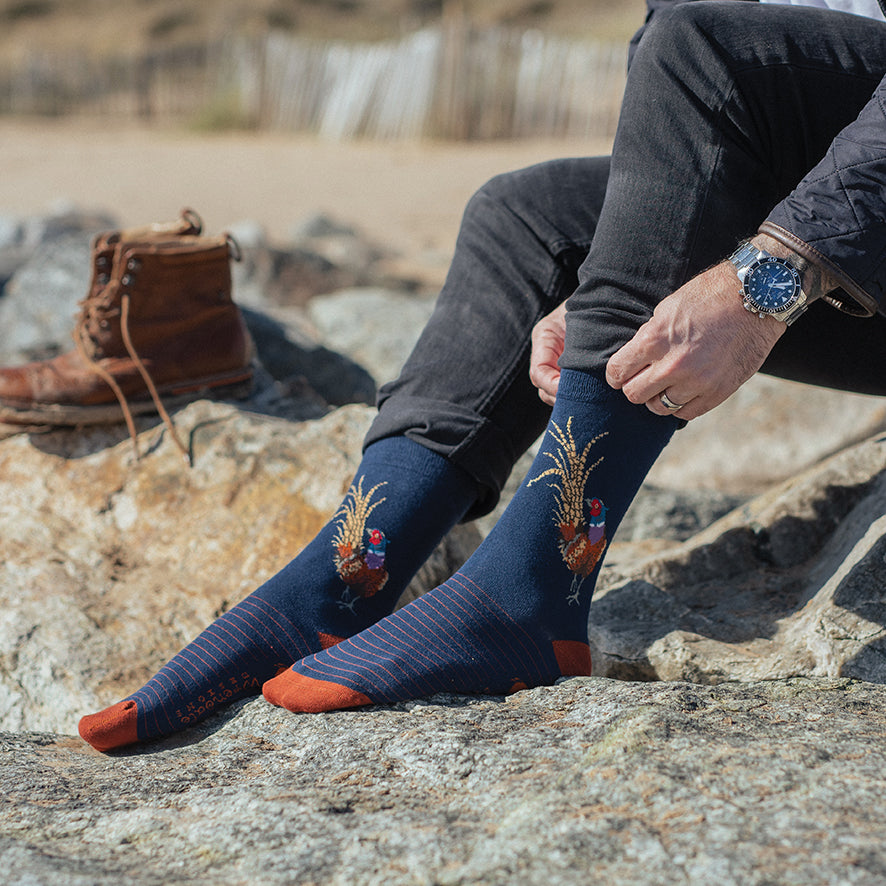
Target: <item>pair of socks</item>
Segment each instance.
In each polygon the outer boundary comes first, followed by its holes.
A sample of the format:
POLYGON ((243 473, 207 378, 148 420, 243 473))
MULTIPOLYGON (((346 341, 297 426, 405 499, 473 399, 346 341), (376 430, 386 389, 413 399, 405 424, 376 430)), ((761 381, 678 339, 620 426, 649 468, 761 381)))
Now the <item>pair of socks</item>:
POLYGON ((477 493, 472 481, 449 461, 404 438, 385 439, 369 447, 342 507, 315 540, 284 570, 209 627, 139 691, 110 708, 81 720, 80 735, 101 751, 179 731, 214 711, 218 706, 261 690, 268 701, 294 711, 313 712, 371 704, 388 704, 441 692, 499 694, 551 683, 562 676, 591 674, 587 626, 593 586, 607 545, 651 465, 679 423, 632 404, 595 375, 564 370, 553 415, 531 470, 496 526, 465 565, 446 582, 390 615, 403 588, 443 535, 466 513, 477 493))

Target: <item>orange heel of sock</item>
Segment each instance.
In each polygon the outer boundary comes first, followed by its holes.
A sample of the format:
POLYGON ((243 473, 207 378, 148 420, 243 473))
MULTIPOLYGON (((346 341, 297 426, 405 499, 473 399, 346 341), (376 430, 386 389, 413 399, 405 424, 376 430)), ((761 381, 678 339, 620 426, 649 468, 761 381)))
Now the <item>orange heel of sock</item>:
POLYGON ((592 663, 589 644, 578 641, 554 641, 552 645, 562 676, 590 676, 592 672, 592 663))
POLYGON ((84 716, 79 723, 79 733, 82 738, 97 750, 104 752, 137 742, 137 703, 133 700, 120 702, 95 714, 84 716))

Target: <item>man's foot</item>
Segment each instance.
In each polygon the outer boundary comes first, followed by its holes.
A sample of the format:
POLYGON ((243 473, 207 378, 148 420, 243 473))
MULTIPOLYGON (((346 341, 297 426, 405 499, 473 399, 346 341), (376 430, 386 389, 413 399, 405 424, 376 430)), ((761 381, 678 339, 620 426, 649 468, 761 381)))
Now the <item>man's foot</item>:
POLYGON ((474 502, 476 491, 473 481, 445 459, 404 438, 388 438, 367 449, 358 475, 335 516, 301 554, 268 582, 214 622, 133 695, 102 711, 82 718, 79 733, 92 746, 103 751, 180 731, 237 699, 260 693, 262 684, 300 658, 334 645, 390 613, 411 577, 441 539, 474 502))
POLYGON ((313 712, 378 703, 389 703, 439 692, 505 694, 533 686, 547 685, 564 675, 589 675, 592 669, 588 644, 579 639, 552 639, 543 625, 513 616, 463 573, 458 573, 447 582, 367 630, 321 655, 310 655, 263 686, 266 700, 293 711, 313 712))

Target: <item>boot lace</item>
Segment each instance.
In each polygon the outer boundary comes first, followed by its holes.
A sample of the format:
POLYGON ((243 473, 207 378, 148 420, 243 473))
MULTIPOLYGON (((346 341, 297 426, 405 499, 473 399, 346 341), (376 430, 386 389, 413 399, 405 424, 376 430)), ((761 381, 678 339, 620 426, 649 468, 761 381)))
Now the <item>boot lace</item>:
MULTIPOLYGON (((96 323, 104 328, 107 324, 106 317, 109 311, 108 299, 100 297, 105 293, 101 291, 81 301, 82 310, 75 328, 74 340, 76 348, 88 367, 103 379, 113 391, 121 408, 137 460, 141 458, 136 427, 127 398, 117 381, 93 356, 95 344, 90 332, 92 326, 96 323)), ((121 297, 120 324, 124 346, 140 374, 149 392, 155 407, 175 444, 182 454, 187 464, 192 467, 191 454, 180 438, 147 368, 139 356, 132 342, 129 330, 130 295, 124 293, 121 297)))

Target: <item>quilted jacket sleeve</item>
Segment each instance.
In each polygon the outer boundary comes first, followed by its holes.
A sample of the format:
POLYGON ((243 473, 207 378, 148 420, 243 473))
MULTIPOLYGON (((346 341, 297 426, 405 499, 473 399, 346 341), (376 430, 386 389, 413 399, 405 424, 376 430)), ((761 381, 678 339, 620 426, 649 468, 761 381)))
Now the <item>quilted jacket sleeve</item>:
POLYGON ((885 77, 857 119, 837 135, 824 158, 807 174, 794 191, 772 211, 760 231, 775 237, 812 261, 827 267, 840 282, 843 292, 837 291, 828 300, 851 313, 867 315, 886 308, 886 126, 886 81, 885 77))

